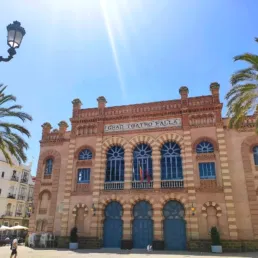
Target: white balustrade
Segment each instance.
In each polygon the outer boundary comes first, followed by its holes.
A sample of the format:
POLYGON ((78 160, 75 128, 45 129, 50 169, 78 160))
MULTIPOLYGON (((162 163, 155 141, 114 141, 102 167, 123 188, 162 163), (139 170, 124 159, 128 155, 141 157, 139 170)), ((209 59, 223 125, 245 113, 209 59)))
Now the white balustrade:
POLYGON ((104 190, 123 190, 124 188, 124 182, 105 182, 104 185, 104 190))
POLYGON ((184 180, 182 179, 178 180, 162 180, 161 183, 161 188, 183 188, 184 186, 184 180))
POLYGON ((132 188, 135 189, 149 189, 153 188, 153 181, 147 182, 149 181, 133 181, 132 184, 132 188))

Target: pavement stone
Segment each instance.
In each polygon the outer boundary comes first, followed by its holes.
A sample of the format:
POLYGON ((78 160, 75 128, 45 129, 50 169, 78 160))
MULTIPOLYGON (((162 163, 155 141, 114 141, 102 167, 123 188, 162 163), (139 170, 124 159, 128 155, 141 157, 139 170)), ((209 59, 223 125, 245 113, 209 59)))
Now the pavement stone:
MULTIPOLYGON (((17 258, 63 258, 70 257, 68 258, 76 257, 99 258, 137 258, 141 257, 142 258, 146 257, 151 258, 196 258, 203 257, 207 258, 212 257, 227 257, 232 258, 236 257, 240 258, 243 257, 258 258, 258 252, 250 253, 242 253, 232 254, 228 253, 218 254, 205 253, 191 252, 169 252, 165 251, 148 253, 144 250, 135 250, 129 251, 117 249, 110 249, 90 250, 86 250, 80 249, 75 251, 71 251, 66 249, 34 249, 23 246, 18 246, 18 254, 17 258)), ((11 251, 9 246, 0 247, 0 258, 10 257, 11 251)))

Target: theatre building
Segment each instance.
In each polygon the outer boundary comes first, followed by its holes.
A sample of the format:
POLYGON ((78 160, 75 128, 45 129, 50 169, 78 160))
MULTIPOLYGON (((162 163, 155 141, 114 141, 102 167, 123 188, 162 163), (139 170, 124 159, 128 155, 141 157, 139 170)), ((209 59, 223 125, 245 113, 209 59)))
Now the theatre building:
POLYGON ((222 104, 219 97, 219 83, 211 83, 210 88, 211 94, 206 96, 188 97, 188 87, 179 88, 180 97, 174 100, 110 107, 106 107, 107 100, 102 96, 97 99, 96 108, 82 108, 82 103, 78 98, 72 101, 73 106, 70 132, 65 121, 59 123, 59 129, 53 129, 49 122, 42 125, 42 135, 34 195, 34 209, 30 219, 30 232, 53 232, 58 238, 59 246, 67 246, 71 229, 76 225, 78 229, 80 247, 89 248, 111 247, 116 248, 146 248, 149 243, 156 249, 181 250, 206 248, 209 244, 211 227, 216 226, 220 233, 224 248, 235 250, 257 248, 258 230, 258 137, 254 131, 256 115, 247 117, 239 131, 228 129, 228 119, 222 117, 222 104))

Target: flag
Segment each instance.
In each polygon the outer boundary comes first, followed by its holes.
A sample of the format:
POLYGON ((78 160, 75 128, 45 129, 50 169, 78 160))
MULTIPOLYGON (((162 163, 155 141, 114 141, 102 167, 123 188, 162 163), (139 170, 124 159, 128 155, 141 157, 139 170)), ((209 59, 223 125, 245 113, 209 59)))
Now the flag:
POLYGON ((143 180, 143 171, 141 165, 140 166, 140 177, 141 183, 143 180))

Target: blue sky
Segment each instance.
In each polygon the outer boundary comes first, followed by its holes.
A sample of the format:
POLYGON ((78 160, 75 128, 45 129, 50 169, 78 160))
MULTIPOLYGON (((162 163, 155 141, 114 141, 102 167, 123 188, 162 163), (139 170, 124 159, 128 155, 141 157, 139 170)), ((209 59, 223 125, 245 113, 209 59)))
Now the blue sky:
POLYGON ((252 0, 130 0, 0 0, 0 55, 6 55, 6 25, 16 20, 21 22, 27 33, 14 59, 8 63, 0 63, 0 81, 8 86, 8 91, 17 96, 19 104, 24 105, 24 110, 33 116, 33 122, 26 125, 30 129, 32 136, 29 141, 30 147, 28 154, 29 161, 34 157, 33 174, 35 174, 39 150, 39 141, 41 137, 41 125, 48 120, 55 129, 59 121, 64 120, 68 122, 72 111, 72 99, 79 97, 83 103, 83 107, 97 107, 97 96, 105 96, 109 106, 157 101, 179 98, 178 88, 183 85, 189 86, 190 96, 209 95, 209 84, 217 80, 221 85, 221 98, 222 102, 229 87, 229 78, 231 73, 243 66, 233 62, 233 56, 245 52, 258 52, 258 48, 253 39, 258 36, 257 25, 258 1, 252 0))

